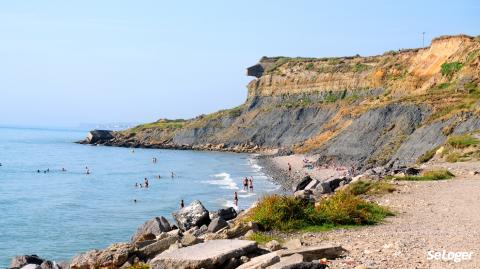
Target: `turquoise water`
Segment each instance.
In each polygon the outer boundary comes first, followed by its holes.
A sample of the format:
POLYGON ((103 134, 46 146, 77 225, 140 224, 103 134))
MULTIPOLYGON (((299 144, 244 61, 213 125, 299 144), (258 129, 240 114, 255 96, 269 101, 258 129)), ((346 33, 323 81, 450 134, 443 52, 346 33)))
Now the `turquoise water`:
POLYGON ((171 212, 177 209, 180 198, 187 204, 195 199, 200 199, 209 210, 232 205, 233 191, 239 191, 239 207, 244 209, 264 193, 277 191, 279 187, 271 182, 261 172, 251 155, 230 153, 141 149, 132 149, 110 147, 79 145, 71 142, 84 138, 86 131, 15 128, 0 128, 0 213, 0 268, 8 266, 11 257, 18 254, 36 254, 48 259, 65 260, 72 258, 75 254, 94 248, 103 248, 114 242, 127 241, 139 225, 150 218, 161 215, 171 219, 171 212), (240 191, 243 176, 253 176, 255 189, 254 194, 240 191), (135 188, 135 182, 142 183, 146 176, 150 182, 150 188, 135 188), (86 165, 92 174, 84 174, 86 165), (175 179, 170 177, 172 171, 176 174, 175 179), (153 156, 158 159, 157 163, 152 162, 153 156), (161 179, 156 179, 156 175, 161 175, 161 179), (50 172, 44 173, 47 168, 50 172))

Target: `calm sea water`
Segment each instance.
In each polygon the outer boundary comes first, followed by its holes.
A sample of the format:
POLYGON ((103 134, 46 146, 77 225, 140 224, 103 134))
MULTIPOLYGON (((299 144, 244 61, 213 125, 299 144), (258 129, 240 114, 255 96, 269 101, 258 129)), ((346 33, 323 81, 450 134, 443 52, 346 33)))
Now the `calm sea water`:
POLYGON ((139 225, 152 217, 162 215, 171 219, 171 212, 177 209, 180 198, 187 204, 195 199, 200 199, 209 210, 233 205, 233 191, 239 191, 239 208, 245 208, 263 194, 277 191, 279 187, 268 180, 250 154, 142 149, 131 150, 124 148, 79 145, 71 142, 84 138, 86 131, 15 128, 0 128, 0 222, 0 268, 8 266, 11 257, 18 254, 36 254, 48 259, 65 260, 72 258, 75 254, 94 248, 103 248, 114 242, 127 241, 139 225), (254 193, 240 191, 243 176, 254 176, 254 193), (135 188, 135 182, 141 183, 146 176, 150 182, 150 188, 135 188), (84 174, 86 165, 90 169, 91 175, 84 174), (172 179, 169 175, 172 171, 178 176, 172 179), (153 156, 158 159, 157 163, 152 163, 153 156), (68 171, 62 172, 62 167, 68 171), (44 173, 47 168, 50 172, 44 173))

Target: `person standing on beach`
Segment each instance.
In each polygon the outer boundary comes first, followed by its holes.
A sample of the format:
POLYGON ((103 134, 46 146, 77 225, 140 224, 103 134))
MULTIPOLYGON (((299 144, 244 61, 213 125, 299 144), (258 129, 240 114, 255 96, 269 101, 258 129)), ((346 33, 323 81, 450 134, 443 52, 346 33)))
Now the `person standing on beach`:
POLYGON ((238 206, 238 196, 236 190, 234 193, 234 202, 235 206, 238 206))
POLYGON ((180 208, 184 208, 184 201, 183 198, 180 202, 180 208))
POLYGON ((253 192, 253 177, 250 177, 249 184, 250 193, 251 192, 253 192))
POLYGON ((291 165, 292 164, 288 163, 288 172, 290 173, 292 169, 291 165))

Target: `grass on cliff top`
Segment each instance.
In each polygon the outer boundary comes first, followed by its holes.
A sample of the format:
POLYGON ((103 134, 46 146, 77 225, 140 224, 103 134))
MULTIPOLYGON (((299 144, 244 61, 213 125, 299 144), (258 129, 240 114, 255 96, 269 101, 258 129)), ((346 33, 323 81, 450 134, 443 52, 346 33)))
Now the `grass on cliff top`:
POLYGON ((432 170, 426 171, 420 174, 421 175, 400 176, 394 176, 393 178, 397 180, 421 181, 428 181, 443 180, 447 180, 452 178, 456 176, 455 175, 446 169, 439 169, 437 170, 432 170))
POLYGON ((369 225, 378 223, 388 216, 393 215, 389 210, 375 203, 366 201, 346 191, 339 191, 329 197, 324 199, 320 202, 316 206, 312 203, 290 196, 269 195, 262 198, 257 206, 253 208, 246 219, 248 221, 254 221, 260 224, 266 230, 273 230, 288 231, 308 229, 310 230, 315 229, 320 230, 348 226, 369 225))
POLYGON ((170 120, 168 119, 161 119, 161 120, 151 123, 150 123, 139 125, 129 130, 132 132, 140 131, 148 129, 158 129, 162 130, 167 129, 177 129, 181 128, 185 125, 186 121, 187 120, 181 119, 170 120))

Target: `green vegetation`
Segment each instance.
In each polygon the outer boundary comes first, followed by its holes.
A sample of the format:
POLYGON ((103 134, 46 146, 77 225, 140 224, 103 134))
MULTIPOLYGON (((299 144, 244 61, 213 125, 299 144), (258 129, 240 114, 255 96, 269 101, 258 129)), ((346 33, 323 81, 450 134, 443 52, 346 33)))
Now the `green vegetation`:
POLYGON ((281 104, 280 107, 290 108, 305 107, 309 106, 313 104, 313 102, 310 98, 306 97, 303 97, 303 98, 295 100, 287 101, 281 104))
POLYGON ((395 189, 394 185, 388 182, 382 181, 364 181, 360 180, 349 184, 347 190, 349 192, 352 194, 357 195, 365 194, 374 195, 379 195, 384 194, 391 193, 395 191, 395 189))
POLYGON ((446 180, 453 178, 455 175, 449 171, 445 169, 439 169, 437 170, 431 170, 423 172, 421 175, 409 176, 397 176, 393 177, 394 179, 401 180, 422 181, 446 180))
POLYGON ((309 63, 307 64, 305 69, 308 70, 314 69, 312 68, 314 67, 313 63, 309 63))
POLYGON ((150 266, 148 264, 140 263, 138 264, 137 264, 126 267, 126 269, 150 269, 150 266))
POLYGON ((447 144, 456 149, 461 149, 476 145, 480 142, 478 139, 468 134, 463 134, 465 135, 460 135, 452 136, 447 139, 447 144))
POLYGON ((441 64, 441 73, 442 75, 447 77, 450 78, 463 67, 463 64, 457 61, 455 62, 441 64))
POLYGON ((132 133, 137 133, 135 132, 140 131, 148 129, 152 129, 152 128, 164 130, 165 129, 177 129, 181 128, 185 125, 186 121, 187 120, 181 119, 176 119, 172 120, 168 119, 161 119, 161 120, 151 123, 150 123, 139 125, 129 130, 131 134, 132 133))
POLYGON ((342 100, 346 98, 347 94, 347 90, 343 90, 343 91, 339 93, 337 92, 333 93, 335 92, 330 91, 325 94, 323 98, 323 101, 327 103, 333 103, 339 101, 337 100, 342 100))
POLYGON ((364 71, 368 69, 368 66, 364 64, 360 63, 356 63, 353 67, 352 70, 353 68, 353 72, 360 72, 364 71))
POLYGON ((256 207, 252 209, 246 220, 258 222, 265 230, 279 230, 286 231, 306 229, 328 229, 345 225, 366 225, 378 223, 386 217, 392 215, 390 211, 372 202, 366 201, 346 191, 339 191, 329 197, 324 199, 315 208, 314 204, 294 197, 274 195, 266 196, 261 199, 256 207), (312 226, 321 226, 314 228, 312 226))
POLYGON ((445 155, 445 161, 452 163, 458 162, 462 160, 462 154, 461 154, 458 152, 451 152, 445 155))
POLYGON ((429 150, 423 154, 417 159, 417 163, 419 164, 428 162, 430 160, 434 157, 436 152, 438 149, 439 148, 434 148, 430 150, 429 150))
POLYGON ((266 233, 255 232, 257 233, 254 233, 248 237, 248 240, 251 240, 256 242, 261 245, 263 245, 270 241, 275 240, 279 242, 280 244, 283 240, 281 238, 265 234, 266 233))

